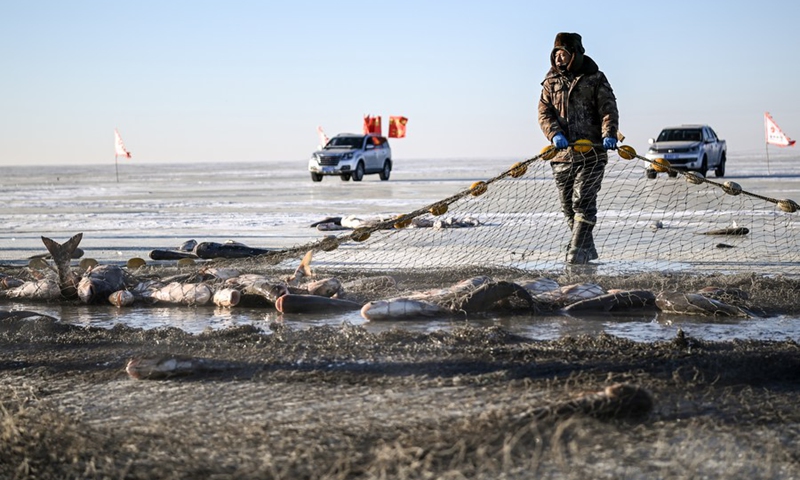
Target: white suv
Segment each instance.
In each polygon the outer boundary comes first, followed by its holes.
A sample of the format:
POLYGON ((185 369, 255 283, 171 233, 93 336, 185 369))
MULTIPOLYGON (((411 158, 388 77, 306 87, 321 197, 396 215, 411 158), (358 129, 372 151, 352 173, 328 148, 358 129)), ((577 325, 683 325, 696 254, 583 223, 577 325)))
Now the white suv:
POLYGON ((324 148, 314 153, 308 162, 308 169, 314 182, 320 182, 324 175, 337 175, 344 181, 361 181, 365 174, 379 174, 380 179, 385 181, 389 179, 392 168, 391 149, 386 138, 378 135, 370 134, 365 135, 344 133, 331 138, 324 148))

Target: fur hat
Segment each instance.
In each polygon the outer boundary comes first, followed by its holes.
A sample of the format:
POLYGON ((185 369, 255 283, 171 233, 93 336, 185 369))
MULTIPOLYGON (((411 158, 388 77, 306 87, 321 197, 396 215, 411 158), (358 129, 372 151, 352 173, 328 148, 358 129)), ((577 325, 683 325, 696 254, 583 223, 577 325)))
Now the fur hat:
POLYGON ((582 37, 576 33, 561 32, 557 34, 554 43, 554 49, 562 49, 566 50, 573 55, 586 53, 582 44, 582 37))
POLYGON ((551 53, 551 65, 555 66, 555 53, 559 50, 565 50, 571 54, 572 58, 568 66, 568 71, 573 72, 579 71, 582 66, 585 49, 582 44, 582 39, 580 35, 576 33, 559 32, 556 36, 554 43, 554 47, 551 53))

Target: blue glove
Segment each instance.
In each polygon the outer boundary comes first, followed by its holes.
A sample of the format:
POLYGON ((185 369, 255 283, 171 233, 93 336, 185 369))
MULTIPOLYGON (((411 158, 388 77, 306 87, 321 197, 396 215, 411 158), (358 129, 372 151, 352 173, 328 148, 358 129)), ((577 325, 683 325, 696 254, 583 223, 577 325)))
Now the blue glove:
POLYGON ((607 150, 616 148, 617 142, 616 138, 610 137, 604 137, 603 140, 603 148, 607 150))
POLYGON ((554 136, 552 140, 554 145, 557 149, 564 149, 568 147, 568 141, 564 135, 560 133, 559 133, 554 136))

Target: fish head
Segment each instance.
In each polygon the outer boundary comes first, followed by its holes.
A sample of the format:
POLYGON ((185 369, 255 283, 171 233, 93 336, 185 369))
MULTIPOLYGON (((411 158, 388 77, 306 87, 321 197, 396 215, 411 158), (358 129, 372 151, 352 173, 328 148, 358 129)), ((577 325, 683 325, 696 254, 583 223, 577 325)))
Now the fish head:
POLYGON ((79 297, 83 303, 92 303, 95 297, 96 293, 96 288, 90 278, 83 277, 80 281, 77 286, 77 293, 79 297))

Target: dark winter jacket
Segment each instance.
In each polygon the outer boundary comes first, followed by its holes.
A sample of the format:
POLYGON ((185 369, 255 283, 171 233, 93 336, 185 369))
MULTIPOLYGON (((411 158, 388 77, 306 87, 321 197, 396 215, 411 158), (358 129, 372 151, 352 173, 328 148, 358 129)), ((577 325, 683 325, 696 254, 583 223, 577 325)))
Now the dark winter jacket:
MULTIPOLYGON (((619 118, 615 96, 610 84, 595 62, 589 57, 584 55, 579 34, 559 34, 556 39, 556 45, 551 54, 551 68, 542 83, 542 91, 538 107, 538 122, 544 134, 549 141, 559 132, 564 134, 570 143, 580 139, 587 139, 596 144, 601 144, 603 137, 617 137, 619 118), (573 56, 566 73, 559 71, 554 62, 555 53, 560 47, 569 51, 573 56)), ((583 155, 573 153, 572 148, 559 151, 553 161, 572 161, 574 154, 577 158, 583 155)), ((594 150, 603 151, 599 147, 594 150)))

